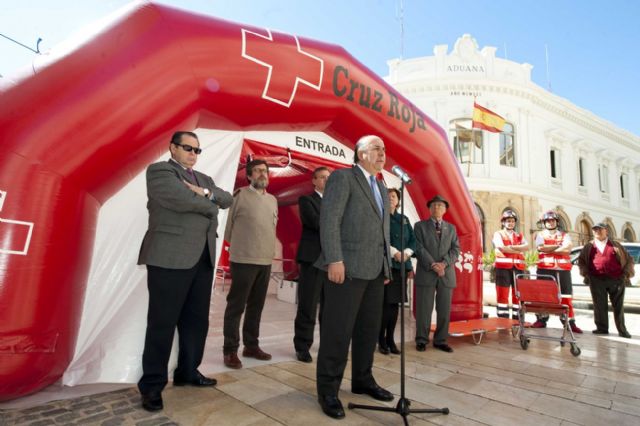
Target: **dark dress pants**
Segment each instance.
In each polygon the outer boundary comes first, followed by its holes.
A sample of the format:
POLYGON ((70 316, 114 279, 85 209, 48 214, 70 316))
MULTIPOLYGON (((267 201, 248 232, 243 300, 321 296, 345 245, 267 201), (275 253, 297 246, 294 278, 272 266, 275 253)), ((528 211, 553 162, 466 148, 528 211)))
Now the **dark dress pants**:
POLYGON ((352 364, 352 387, 369 387, 375 383, 372 373, 373 358, 380 327, 384 287, 383 274, 372 280, 346 278, 343 284, 337 284, 329 281, 327 273, 322 271, 324 305, 322 312, 322 323, 317 365, 317 391, 319 396, 338 395, 348 357, 349 346, 351 342, 352 364))
POLYGON ((259 265, 230 262, 232 282, 227 298, 227 305, 225 310, 223 331, 224 339, 223 354, 237 353, 240 341, 239 331, 241 317, 244 312, 244 319, 242 335, 243 343, 246 347, 254 348, 259 346, 259 331, 262 311, 264 306, 270 279, 271 265, 259 265))
MULTIPOLYGON (((383 305, 382 320, 379 337, 379 344, 382 346, 388 346, 395 344, 394 335, 398 317, 399 309, 399 304, 403 302, 402 289, 402 283, 401 270, 397 269, 392 269, 392 281, 384 286, 384 300, 383 305)), ((405 271, 405 291, 406 289, 407 275, 410 271, 405 271)), ((408 300, 405 292, 404 301, 408 300)))
POLYGON ((139 391, 144 394, 154 391, 162 391, 168 381, 168 366, 176 325, 178 330, 179 344, 178 366, 174 372, 174 377, 179 377, 183 380, 190 380, 195 378, 196 371, 202 360, 209 324, 209 315, 211 294, 213 279, 213 269, 210 259, 208 245, 206 245, 203 253, 196 265, 189 269, 169 269, 148 265, 148 280, 149 302, 145 343, 142 359, 143 375, 138 384, 139 391))
POLYGON ((317 318, 321 323, 322 307, 322 300, 321 293, 323 281, 321 278, 322 271, 309 263, 300 263, 300 276, 298 282, 298 301, 297 312, 294 324, 294 346, 296 351, 308 351, 311 347, 313 343, 314 332, 316 317, 318 310, 318 305, 320 302, 320 313, 317 318))
POLYGON ((593 303, 594 321, 597 329, 601 331, 608 331, 608 304, 607 295, 610 298, 613 310, 615 324, 619 333, 627 332, 624 317, 624 311, 623 307, 624 303, 625 285, 623 279, 612 279, 589 276, 590 282, 589 288, 591 292, 593 303))
POLYGON ((444 344, 447 342, 450 319, 450 312, 453 289, 445 286, 442 280, 436 279, 436 286, 416 286, 416 343, 429 343, 429 335, 430 331, 432 314, 435 301, 436 317, 436 329, 434 333, 433 340, 433 344, 444 344))

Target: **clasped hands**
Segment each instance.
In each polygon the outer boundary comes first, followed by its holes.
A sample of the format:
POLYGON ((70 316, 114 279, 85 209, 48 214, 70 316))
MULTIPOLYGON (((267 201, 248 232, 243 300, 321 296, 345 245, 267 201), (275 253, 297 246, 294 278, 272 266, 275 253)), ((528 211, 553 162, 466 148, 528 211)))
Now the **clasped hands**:
POLYGON ((409 260, 411 256, 410 256, 405 253, 399 252, 398 250, 393 256, 394 260, 395 260, 398 262, 404 262, 409 260))
POLYGON ((446 264, 443 262, 435 262, 431 265, 431 269, 439 276, 437 277, 443 277, 445 274, 446 264))

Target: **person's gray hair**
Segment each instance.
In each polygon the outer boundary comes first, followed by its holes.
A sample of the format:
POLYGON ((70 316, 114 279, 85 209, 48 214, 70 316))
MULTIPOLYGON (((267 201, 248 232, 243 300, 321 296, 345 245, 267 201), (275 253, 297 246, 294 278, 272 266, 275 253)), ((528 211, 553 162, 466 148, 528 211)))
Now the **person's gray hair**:
POLYGON ((366 149, 370 144, 377 140, 383 142, 379 136, 373 135, 365 135, 360 138, 356 144, 354 150, 354 163, 359 163, 358 152, 366 149))

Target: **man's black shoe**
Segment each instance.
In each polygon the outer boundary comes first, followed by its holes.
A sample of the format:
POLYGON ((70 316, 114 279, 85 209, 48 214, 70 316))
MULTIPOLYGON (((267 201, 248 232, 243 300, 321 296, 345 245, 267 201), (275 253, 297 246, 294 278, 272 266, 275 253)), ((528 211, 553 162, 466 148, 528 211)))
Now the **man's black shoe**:
POLYGON ((189 385, 199 387, 205 387, 214 386, 217 384, 217 380, 213 378, 208 378, 201 374, 200 372, 196 371, 196 377, 190 380, 184 380, 178 377, 174 376, 173 383, 174 386, 182 386, 189 385))
POLYGON ((603 330, 595 329, 597 330, 593 330, 592 333, 598 335, 607 335, 609 334, 607 330, 603 330))
POLYGON ((384 401, 392 401, 394 398, 393 394, 376 384, 369 387, 357 388, 352 388, 352 393, 357 394, 364 394, 368 395, 377 400, 384 401))
POLYGON ((395 354, 401 354, 401 352, 394 342, 392 342, 389 344, 388 345, 390 353, 395 354))
POLYGON ((159 411, 163 409, 163 402, 161 392, 157 391, 153 391, 148 393, 142 394, 142 406, 144 410, 151 412, 159 411))
POLYGON ((389 349, 386 345, 382 344, 379 344, 378 347, 378 349, 381 354, 388 355, 389 353, 389 349))
POLYGON ((626 338, 630 338, 632 337, 629 332, 625 330, 626 331, 623 331, 618 333, 620 337, 626 338))
POLYGON ((341 419, 345 417, 345 413, 341 402, 336 396, 332 395, 323 395, 317 397, 323 412, 328 416, 337 419, 341 419))
POLYGON ((416 350, 420 352, 422 352, 426 351, 426 343, 417 343, 416 346, 416 350))
POLYGON ((312 361, 312 357, 308 351, 296 351, 296 356, 297 360, 306 363, 311 363, 312 361))
POLYGON ((449 345, 445 343, 441 344, 436 344, 434 343, 433 347, 452 354, 453 350, 449 345))

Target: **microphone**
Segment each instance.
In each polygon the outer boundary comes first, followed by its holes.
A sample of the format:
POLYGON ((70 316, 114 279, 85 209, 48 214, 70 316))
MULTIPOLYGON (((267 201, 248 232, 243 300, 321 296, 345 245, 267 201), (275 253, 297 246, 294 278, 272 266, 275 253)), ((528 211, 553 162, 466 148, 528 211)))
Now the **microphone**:
POLYGON ((411 184, 412 180, 409 176, 400 166, 396 165, 391 168, 392 172, 405 183, 407 184, 411 184))

